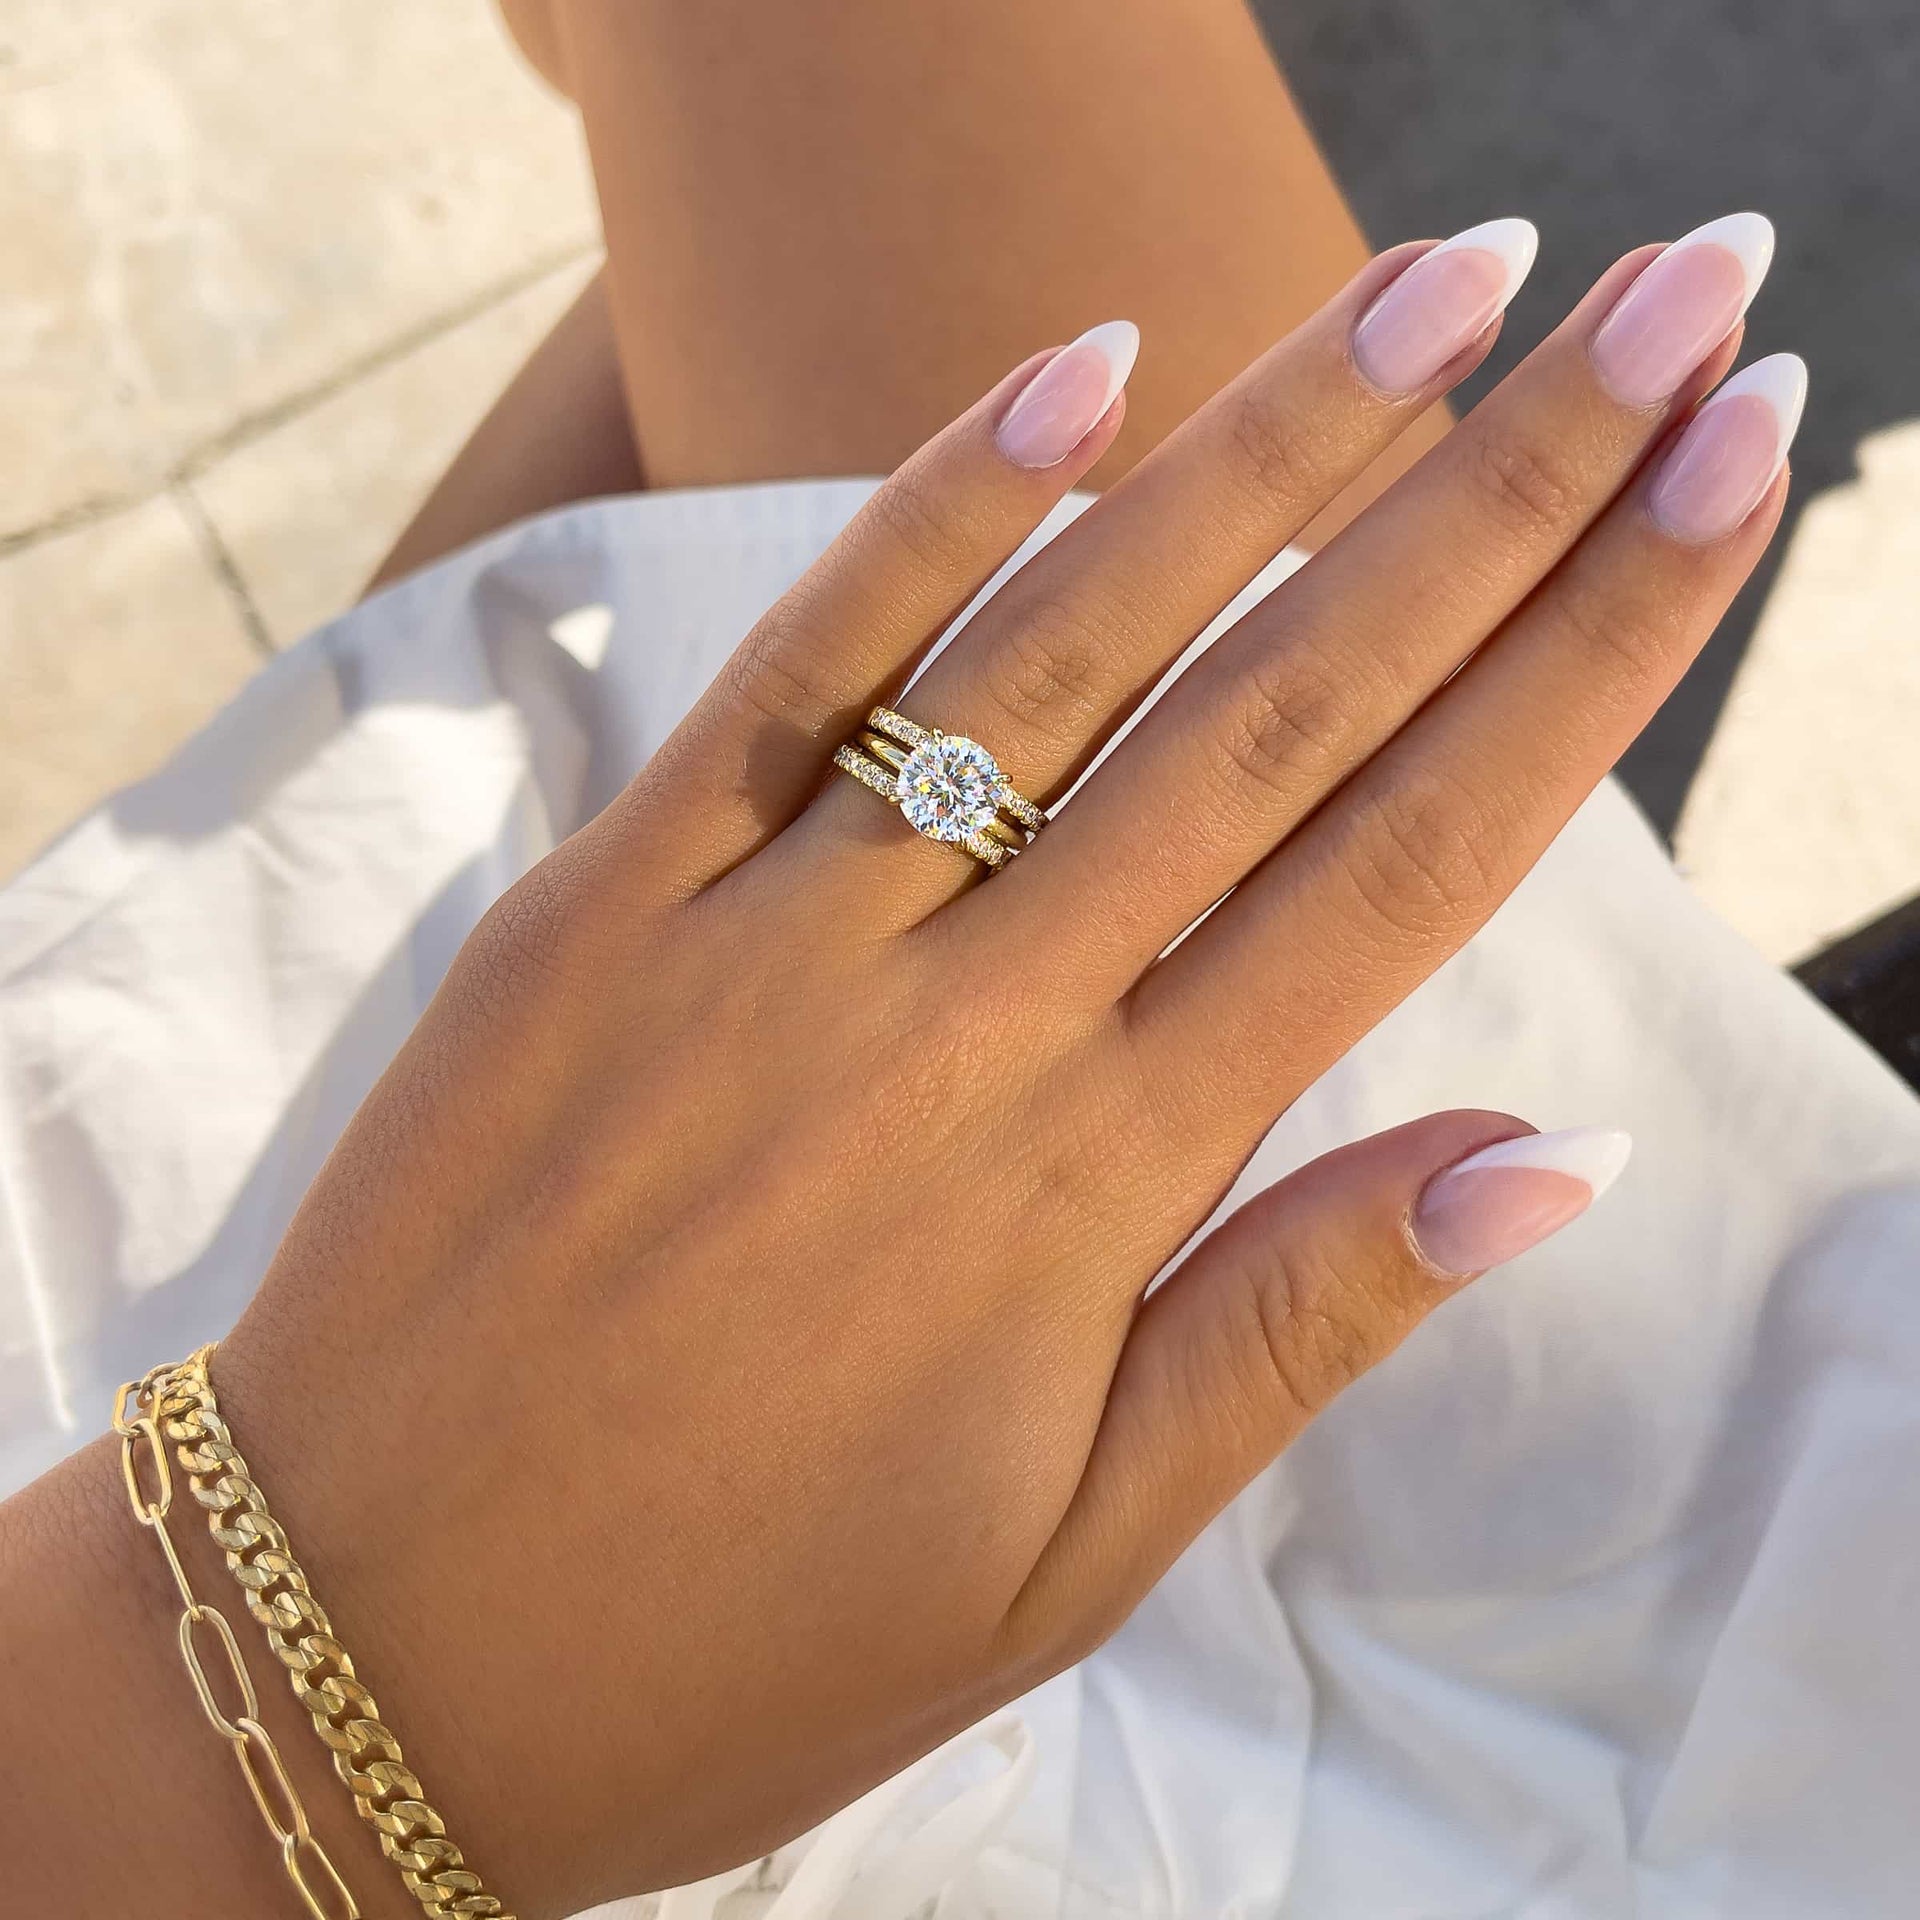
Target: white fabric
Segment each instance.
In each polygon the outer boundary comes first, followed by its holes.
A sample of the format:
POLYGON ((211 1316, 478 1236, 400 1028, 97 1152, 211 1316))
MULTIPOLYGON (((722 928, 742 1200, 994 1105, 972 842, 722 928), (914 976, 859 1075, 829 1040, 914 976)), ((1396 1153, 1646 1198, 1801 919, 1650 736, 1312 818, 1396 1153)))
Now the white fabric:
MULTIPOLYGON (((1694 903, 1620 794, 1600 792, 1491 927, 1284 1118, 1246 1173, 1242 1194, 1335 1143, 1449 1103, 1505 1106, 1541 1125, 1623 1123, 1639 1144, 1623 1183, 1585 1221, 1450 1303, 1217 1522, 1108 1648, 775 1861, 781 1920, 905 1920, 938 1893, 942 1919, 1172 1915, 1394 1920, 1398 1916, 1883 1916, 1909 1911, 1920 1874, 1920 1660, 1909 1650, 1920 1599, 1920 1106, 1875 1059, 1694 903)), ((865 485, 811 483, 601 503, 515 529, 383 595, 281 658, 166 769, 88 817, 0 897, 0 1488, 21 1481, 102 1427, 114 1383, 223 1330, 252 1288, 299 1194, 485 904, 645 759, 741 633, 843 522, 865 485)), ((674 1896, 670 1920, 725 1910, 726 1883, 674 1896)))

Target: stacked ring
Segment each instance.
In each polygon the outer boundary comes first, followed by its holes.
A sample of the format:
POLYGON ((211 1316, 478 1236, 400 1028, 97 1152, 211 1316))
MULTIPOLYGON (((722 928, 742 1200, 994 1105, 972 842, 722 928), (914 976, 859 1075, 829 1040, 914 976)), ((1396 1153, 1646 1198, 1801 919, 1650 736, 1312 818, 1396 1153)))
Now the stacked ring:
POLYGON ((989 752, 971 739, 924 728, 885 706, 874 708, 865 729, 835 751, 834 764, 897 807, 912 828, 925 837, 959 847, 992 870, 1004 866, 1046 825, 1045 812, 1014 788, 989 752))

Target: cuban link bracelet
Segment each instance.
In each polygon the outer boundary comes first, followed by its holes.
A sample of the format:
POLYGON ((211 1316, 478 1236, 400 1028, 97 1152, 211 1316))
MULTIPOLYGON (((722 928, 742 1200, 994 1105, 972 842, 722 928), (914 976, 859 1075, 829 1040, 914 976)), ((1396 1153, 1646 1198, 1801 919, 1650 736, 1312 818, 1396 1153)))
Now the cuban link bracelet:
POLYGON ((412 1895, 435 1920, 513 1920, 499 1899, 486 1891, 403 1760, 401 1750, 322 1609, 220 1414, 209 1376, 210 1344, 179 1365, 152 1375, 159 1428, 176 1447, 176 1457, 254 1617, 263 1627, 319 1737, 331 1751, 335 1770, 412 1895))

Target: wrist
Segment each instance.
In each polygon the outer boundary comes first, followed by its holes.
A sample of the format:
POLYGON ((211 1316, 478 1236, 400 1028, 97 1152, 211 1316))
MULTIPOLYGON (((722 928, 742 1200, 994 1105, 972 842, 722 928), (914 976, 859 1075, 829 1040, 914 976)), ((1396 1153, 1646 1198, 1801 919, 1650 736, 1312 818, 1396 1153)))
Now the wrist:
MULTIPOLYGON (((103 1918, 151 1907, 241 1913, 281 1912, 291 1895, 279 1854, 253 1806, 229 1745, 202 1716, 179 1647, 181 1602, 159 1553, 132 1515, 120 1476, 117 1439, 103 1436, 0 1506, 0 1686, 16 1724, 35 1729, 30 1754, 15 1756, 0 1804, 0 1857, 8 1861, 8 1892, 28 1911, 103 1918), (47 1834, 72 1836, 68 1845, 48 1847, 47 1834)), ((169 1533, 199 1600, 226 1616, 254 1684, 260 1711, 320 1842, 358 1900, 364 1920, 410 1920, 411 1903, 354 1818, 311 1735, 300 1735, 294 1702, 261 1647, 193 1504, 175 1502, 169 1533), (373 1867, 393 1880, 397 1903, 374 1883, 373 1867)), ((217 1699, 230 1714, 232 1686, 204 1629, 195 1639, 217 1699)))
MULTIPOLYGON (((543 1592, 495 1566, 478 1574, 456 1545, 458 1498, 420 1495, 428 1455, 409 1444, 407 1419, 355 1397, 364 1370, 350 1363, 324 1364, 313 1339, 286 1339, 267 1315, 254 1314, 218 1347, 209 1370, 219 1412, 338 1643, 374 1705, 353 1715, 374 1719, 394 1736, 385 1755, 417 1779, 420 1798, 440 1816, 468 1871, 519 1920, 542 1920, 595 1903, 592 1836, 562 1808, 542 1807, 537 1782, 556 1777, 567 1717, 566 1702, 542 1698, 531 1713, 516 1713, 521 1691, 505 1682, 547 1620, 543 1592), (509 1617, 516 1600, 537 1610, 534 1621, 509 1617)), ((417 1920, 419 1910, 329 1765, 326 1784, 368 1863, 354 1883, 376 1883, 387 1905, 361 1901, 369 1920, 417 1920)), ((312 1721, 288 1687, 275 1686, 285 1697, 293 1744, 322 1754, 312 1721)), ((247 1624, 268 1668, 277 1669, 266 1635, 250 1618, 247 1624)), ((209 1540, 226 1586, 235 1586, 222 1556, 209 1540)))

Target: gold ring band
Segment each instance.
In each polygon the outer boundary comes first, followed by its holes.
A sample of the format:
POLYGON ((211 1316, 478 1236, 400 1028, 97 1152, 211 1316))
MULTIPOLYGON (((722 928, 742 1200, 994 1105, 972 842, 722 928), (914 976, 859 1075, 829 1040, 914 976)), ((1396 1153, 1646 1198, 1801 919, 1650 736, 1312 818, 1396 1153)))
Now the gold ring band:
POLYGON ((967 737, 923 727, 890 708, 877 707, 869 714, 867 726, 835 751, 834 764, 894 806, 921 836, 956 846, 996 871, 1016 856, 1047 823, 1043 811, 1013 787, 987 750, 967 737))

